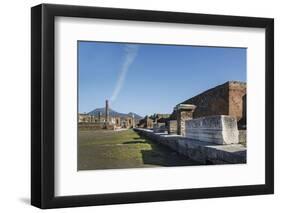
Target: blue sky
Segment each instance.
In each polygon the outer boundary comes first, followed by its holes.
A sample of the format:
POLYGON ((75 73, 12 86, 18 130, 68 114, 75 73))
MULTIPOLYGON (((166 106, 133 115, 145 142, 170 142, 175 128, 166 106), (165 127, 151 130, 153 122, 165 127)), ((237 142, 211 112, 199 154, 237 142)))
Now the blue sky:
POLYGON ((155 113, 171 113, 174 106, 179 103, 215 86, 230 80, 242 81, 246 82, 246 48, 224 48, 192 46, 167 45, 147 44, 136 44, 101 42, 94 42, 78 41, 78 48, 79 102, 79 112, 88 112, 96 108, 104 107, 106 98, 110 103, 110 108, 123 113, 134 112, 143 116, 155 113))

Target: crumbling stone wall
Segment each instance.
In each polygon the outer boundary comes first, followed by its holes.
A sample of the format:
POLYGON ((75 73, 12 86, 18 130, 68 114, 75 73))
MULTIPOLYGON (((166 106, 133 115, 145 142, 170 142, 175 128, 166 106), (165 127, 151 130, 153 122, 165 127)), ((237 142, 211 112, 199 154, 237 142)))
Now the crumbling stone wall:
POLYGON ((181 111, 179 110, 175 113, 177 113, 177 132, 179 135, 183 135, 184 137, 185 133, 185 121, 188 120, 192 119, 193 117, 193 111, 181 111))
POLYGON ((171 134, 177 134, 177 120, 172 120, 168 121, 168 133, 171 134))
POLYGON ((243 96, 243 101, 242 114, 242 118, 239 120, 238 125, 239 130, 245 130, 246 128, 246 121, 247 123, 246 118, 247 118, 246 113, 247 108, 246 105, 247 103, 246 98, 247 100, 246 95, 243 96))
POLYGON ((114 125, 110 124, 100 123, 79 123, 78 128, 79 126, 79 130, 100 130, 105 129, 112 130, 114 129, 114 125))
POLYGON ((234 116, 236 117, 238 121, 242 118, 243 118, 243 106, 246 106, 246 98, 242 98, 245 96, 246 92, 246 85, 245 83, 237 82, 229 82, 229 115, 234 116))
POLYGON ((228 115, 236 117, 238 122, 243 116, 243 97, 246 93, 246 83, 242 82, 233 81, 229 81, 221 85, 219 85, 204 92, 185 101, 181 104, 192 104, 197 106, 193 114, 193 118, 197 118, 205 116, 218 115, 228 115))
POLYGON ((138 125, 138 127, 145 128, 153 128, 153 120, 151 119, 147 116, 146 115, 143 119, 139 120, 138 125))

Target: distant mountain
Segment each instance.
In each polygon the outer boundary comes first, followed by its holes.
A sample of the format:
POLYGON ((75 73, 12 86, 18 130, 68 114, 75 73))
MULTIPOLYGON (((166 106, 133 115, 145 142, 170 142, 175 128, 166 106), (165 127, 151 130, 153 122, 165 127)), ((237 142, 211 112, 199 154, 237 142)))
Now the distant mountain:
MULTIPOLYGON (((135 119, 140 120, 138 119, 142 119, 142 116, 139 115, 135 113, 131 112, 127 113, 129 114, 124 113, 120 113, 109 108, 109 116, 113 116, 112 117, 116 116, 121 117, 130 116, 134 115, 135 119)), ((105 116, 105 108, 97 108, 93 110, 88 113, 90 115, 98 116, 100 112, 102 116, 105 116)))
POLYGON ((139 120, 143 118, 143 117, 135 113, 131 112, 130 112, 127 114, 131 116, 134 115, 134 118, 137 120, 139 120))

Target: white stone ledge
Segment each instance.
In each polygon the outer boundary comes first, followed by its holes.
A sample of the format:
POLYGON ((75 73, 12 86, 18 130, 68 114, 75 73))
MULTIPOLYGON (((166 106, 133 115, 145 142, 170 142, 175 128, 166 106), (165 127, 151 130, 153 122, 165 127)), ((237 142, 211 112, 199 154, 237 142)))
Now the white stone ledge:
POLYGON ((187 138, 216 144, 238 144, 239 142, 239 134, 237 126, 237 122, 235 118, 230 116, 223 115, 219 115, 217 116, 212 116, 197 118, 198 119, 187 120, 185 123, 186 126, 185 131, 185 135, 187 138))
POLYGON ((173 135, 154 133, 150 130, 141 128, 134 128, 135 131, 154 142, 164 145, 170 148, 180 154, 198 162, 202 164, 210 164, 208 163, 217 164, 229 164, 246 163, 246 156, 247 148, 239 144, 219 145, 213 143, 202 141, 195 140, 191 139, 178 135, 173 135))

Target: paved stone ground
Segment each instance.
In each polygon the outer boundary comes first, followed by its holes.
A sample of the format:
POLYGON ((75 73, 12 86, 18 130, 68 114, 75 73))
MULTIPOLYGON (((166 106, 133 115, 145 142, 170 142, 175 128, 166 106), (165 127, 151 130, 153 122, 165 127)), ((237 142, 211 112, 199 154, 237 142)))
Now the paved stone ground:
POLYGON ((196 140, 191 139, 178 135, 169 135, 166 133, 154 133, 152 130, 139 128, 135 128, 135 131, 142 135, 146 138, 157 142, 162 145, 165 145, 171 149, 190 159, 192 159, 203 164, 231 164, 235 163, 240 164, 246 163, 247 159, 247 149, 244 145, 240 144, 230 144, 222 145, 196 140))
POLYGON ((78 154, 78 170, 110 169, 133 168, 153 167, 176 166, 183 166, 198 165, 198 163, 178 154, 174 151, 167 147, 151 141, 140 137, 137 133, 132 130, 119 131, 101 130, 90 131, 79 131, 78 154))

